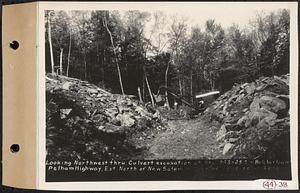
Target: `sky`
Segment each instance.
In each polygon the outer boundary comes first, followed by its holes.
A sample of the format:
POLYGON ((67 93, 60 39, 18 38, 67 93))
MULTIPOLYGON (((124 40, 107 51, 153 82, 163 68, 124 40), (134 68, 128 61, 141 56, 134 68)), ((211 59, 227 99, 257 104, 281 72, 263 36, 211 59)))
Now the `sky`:
MULTIPOLYGON (((123 15, 125 11, 132 10, 146 11, 152 13, 156 11, 161 11, 166 14, 167 18, 170 19, 176 14, 178 18, 183 17, 187 19, 186 23, 188 27, 188 34, 191 28, 197 26, 203 31, 205 22, 209 19, 215 19, 215 23, 221 25, 224 30, 233 24, 237 24, 242 29, 249 26, 249 21, 254 18, 256 14, 264 12, 266 15, 272 11, 276 11, 283 8, 288 9, 294 5, 289 2, 171 2, 101 2, 94 3, 90 2, 84 3, 84 6, 79 3, 70 3, 66 4, 61 4, 57 7, 51 6, 52 9, 75 10, 118 10, 121 15, 123 15)), ((145 33, 146 37, 150 37, 151 32, 150 31, 153 24, 153 18, 146 24, 145 33)), ((164 31, 169 29, 170 21, 166 25, 164 31)))
POLYGON ((233 23, 235 23, 242 27, 248 24, 249 20, 254 17, 257 12, 261 12, 263 11, 267 13, 276 10, 284 8, 288 8, 288 6, 284 6, 284 4, 279 5, 273 4, 272 6, 265 4, 257 5, 259 4, 254 4, 232 3, 226 3, 218 4, 214 4, 191 6, 183 6, 179 8, 169 9, 164 10, 169 15, 176 14, 184 15, 189 18, 189 23, 193 25, 199 25, 201 28, 207 19, 215 19, 217 23, 221 24, 225 28, 230 26, 233 23))
MULTIPOLYGON (((205 22, 209 19, 215 19, 215 23, 220 24, 224 28, 230 27, 233 23, 238 25, 241 28, 246 28, 249 24, 249 20, 255 17, 256 13, 264 13, 268 14, 272 11, 276 11, 284 8, 289 9, 290 4, 288 3, 263 2, 259 3, 251 2, 244 3, 238 2, 229 2, 200 3, 194 2, 188 3, 184 3, 180 2, 172 4, 165 2, 166 3, 140 4, 134 4, 134 6, 129 6, 121 4, 119 10, 137 10, 146 11, 152 13, 156 11, 162 11, 170 18, 175 15, 187 18, 187 22, 188 28, 195 26, 200 27, 203 31, 205 22)), ((146 36, 150 34, 150 27, 153 23, 151 20, 146 26, 146 36)))
POLYGON ((248 24, 249 19, 256 15, 254 13, 263 11, 268 12, 284 8, 289 9, 289 7, 294 7, 295 2, 187 2, 189 1, 181 2, 123 2, 118 2, 79 2, 57 3, 51 4, 51 9, 68 10, 125 10, 141 10, 151 12, 161 10, 159 11, 163 11, 169 15, 177 14, 186 16, 190 19, 188 24, 203 26, 204 22, 209 19, 215 19, 217 23, 219 23, 225 28, 229 26, 233 23, 235 23, 242 27, 243 26, 248 24))

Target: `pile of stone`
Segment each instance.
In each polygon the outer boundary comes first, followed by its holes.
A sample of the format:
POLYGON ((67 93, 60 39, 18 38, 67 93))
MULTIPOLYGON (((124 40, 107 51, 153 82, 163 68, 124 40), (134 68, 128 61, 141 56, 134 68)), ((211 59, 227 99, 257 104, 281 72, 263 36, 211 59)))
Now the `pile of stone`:
POLYGON ((159 112, 147 107, 135 100, 133 96, 112 94, 88 82, 62 76, 58 76, 47 74, 46 79, 46 117, 47 152, 48 159, 71 159, 94 159, 131 158, 140 155, 146 145, 146 140, 150 140, 154 133, 164 129, 159 112))
POLYGON ((220 148, 224 158, 266 159, 289 159, 290 127, 289 104, 289 75, 285 75, 280 77, 262 77, 254 82, 234 85, 232 89, 221 96, 204 112, 205 116, 211 121, 218 121, 221 126, 216 136, 216 140, 221 143, 220 148))

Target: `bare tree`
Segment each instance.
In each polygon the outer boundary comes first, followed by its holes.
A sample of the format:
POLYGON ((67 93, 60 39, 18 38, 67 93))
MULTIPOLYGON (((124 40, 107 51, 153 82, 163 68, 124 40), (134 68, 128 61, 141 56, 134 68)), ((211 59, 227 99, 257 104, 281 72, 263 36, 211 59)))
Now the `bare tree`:
POLYGON ((59 65, 60 75, 63 75, 63 69, 62 65, 63 59, 63 48, 61 48, 60 51, 60 64, 59 65))
MULTIPOLYGON (((178 18, 175 16, 174 15, 173 19, 168 35, 169 39, 171 54, 172 52, 171 57, 173 57, 173 61, 174 65, 178 66, 179 56, 183 42, 186 36, 187 27, 186 22, 186 18, 178 18)), ((166 93, 165 91, 166 97, 166 101, 169 109, 169 102, 167 97, 168 79, 168 74, 171 62, 168 62, 167 67, 165 73, 165 81, 166 93)), ((182 85, 181 84, 180 75, 179 77, 179 87, 180 89, 182 85)))
POLYGON ((108 27, 107 22, 106 16, 104 16, 103 23, 103 24, 107 31, 110 37, 110 39, 113 49, 114 54, 117 67, 118 74, 119 78, 119 81, 121 89, 122 95, 125 95, 123 87, 122 76, 121 78, 121 73, 119 65, 118 58, 116 52, 116 48, 115 48, 113 39, 112 34, 108 27))
POLYGON ((51 67, 51 71, 53 75, 55 72, 54 65, 53 50, 52 44, 51 29, 51 15, 52 11, 49 11, 48 14, 48 36, 50 51, 51 67))
POLYGON ((72 38, 71 34, 72 36, 71 31, 70 29, 70 34, 69 45, 68 56, 67 63, 67 67, 66 76, 69 76, 69 73, 70 61, 71 48, 72 44, 71 46, 72 42, 72 38))

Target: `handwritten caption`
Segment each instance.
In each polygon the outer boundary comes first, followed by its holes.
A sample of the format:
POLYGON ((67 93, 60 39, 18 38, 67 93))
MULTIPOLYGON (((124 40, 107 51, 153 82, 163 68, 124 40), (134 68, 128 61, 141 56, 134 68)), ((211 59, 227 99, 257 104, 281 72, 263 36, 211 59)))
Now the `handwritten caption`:
POLYGON ((270 180, 265 180, 267 181, 263 181, 262 185, 264 189, 270 190, 274 190, 278 188, 282 189, 287 188, 288 188, 288 183, 284 181, 270 180))
POLYGON ((123 172, 146 172, 144 171, 153 172, 158 172, 162 171, 169 172, 175 172, 182 171, 184 167, 191 164, 189 161, 180 161, 182 160, 165 162, 166 161, 142 161, 138 160, 138 161, 133 160, 125 161, 117 161, 113 160, 109 161, 80 161, 77 160, 73 161, 46 161, 46 167, 48 171, 68 171, 91 172, 116 172, 114 171, 123 172))
POLYGON ((78 172, 99 172, 97 173, 106 172, 180 172, 188 170, 186 169, 192 170, 197 169, 197 171, 226 171, 230 172, 235 171, 251 171, 255 165, 255 167, 260 167, 265 171, 278 170, 282 164, 286 164, 287 163, 278 161, 244 160, 201 160, 197 161, 185 160, 134 160, 119 161, 115 160, 91 161, 90 160, 84 161, 76 160, 72 161, 56 160, 54 161, 46 161, 46 170, 53 172, 69 171, 78 172))

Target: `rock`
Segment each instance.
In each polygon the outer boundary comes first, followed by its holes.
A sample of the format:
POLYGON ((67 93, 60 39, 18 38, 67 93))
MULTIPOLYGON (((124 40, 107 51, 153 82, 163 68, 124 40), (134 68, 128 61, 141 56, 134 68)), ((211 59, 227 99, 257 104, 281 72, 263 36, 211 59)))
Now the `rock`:
POLYGON ((117 108, 113 107, 114 108, 109 108, 105 109, 105 114, 109 116, 111 118, 115 118, 115 117, 118 113, 119 112, 117 108))
POLYGON ((60 109, 60 115, 61 119, 65 119, 69 114, 72 110, 73 109, 60 109))
POLYGON ((110 123, 117 126, 121 126, 121 121, 119 120, 120 119, 114 118, 110 120, 110 123))
POLYGON ((131 107, 130 109, 128 106, 121 104, 123 105, 119 105, 118 108, 120 113, 128 112, 131 111, 131 107))
MULTIPOLYGON (((101 132, 102 131, 109 134, 117 134, 124 133, 126 129, 125 127, 116 126, 108 123, 103 127, 101 128, 101 132)), ((99 127, 98 129, 100 129, 99 127)))
POLYGON ((218 131, 216 135, 217 141, 219 140, 217 139, 225 135, 227 131, 226 129, 226 125, 222 125, 219 131, 218 131))
POLYGON ((235 145, 231 143, 227 143, 224 145, 223 152, 222 151, 223 155, 224 155, 235 145))
POLYGON ((239 138, 240 136, 240 132, 234 131, 230 131, 226 133, 224 137, 224 140, 229 140, 231 138, 239 138))
POLYGON ((251 83, 239 84, 234 85, 231 89, 218 98, 214 103, 205 110, 204 115, 208 121, 218 121, 222 126, 216 134, 216 139, 223 147, 223 155, 226 154, 225 158, 244 159, 266 158, 273 159, 289 159, 289 132, 290 128, 289 117, 289 80, 289 75, 277 77, 263 77, 251 83))
POLYGON ((93 116, 92 119, 93 121, 98 122, 104 122, 106 119, 104 115, 100 114, 97 114, 93 116))
POLYGON ((242 100, 245 96, 245 94, 240 94, 236 100, 237 102, 242 100))
POLYGON ((263 91, 267 86, 265 83, 264 85, 258 86, 255 90, 259 92, 259 91, 263 91))
POLYGON ((265 109, 261 108, 253 112, 250 112, 248 116, 249 118, 249 119, 245 124, 246 127, 250 126, 249 125, 255 126, 257 124, 263 119, 267 117, 269 117, 275 119, 277 118, 277 114, 274 113, 265 109), (250 124, 249 123, 250 121, 250 124))
POLYGON ((135 123, 135 121, 132 117, 131 119, 131 115, 128 113, 124 113, 126 114, 118 114, 116 118, 116 119, 120 120, 121 124, 121 126, 130 127, 132 127, 135 123))
POLYGON ((228 141, 230 143, 234 143, 240 139, 238 138, 229 138, 228 141))
POLYGON ((153 114, 153 118, 156 118, 161 119, 161 113, 158 111, 157 111, 153 114))
POLYGON ((226 130, 229 131, 237 131, 241 130, 241 127, 237 124, 230 124, 226 125, 226 130))
POLYGON ((146 117, 149 118, 153 115, 149 113, 146 111, 146 110, 139 106, 138 105, 135 109, 135 111, 141 115, 142 117, 146 117))
POLYGON ((259 109, 260 108, 259 99, 260 98, 256 97, 252 100, 254 101, 250 104, 250 109, 251 111, 255 111, 259 109))
POLYGON ((255 84, 256 83, 252 83, 248 85, 245 89, 248 95, 250 95, 254 93, 255 91, 255 87, 256 89, 255 84))
MULTIPOLYGON (((106 158, 113 159, 128 159, 133 157, 133 151, 137 146, 140 149, 146 148, 148 144, 143 141, 136 143, 136 139, 140 138, 143 131, 147 136, 141 138, 145 139, 148 135, 152 139, 155 134, 166 129, 166 127, 158 114, 150 113, 144 105, 139 103, 135 98, 125 95, 112 94, 86 81, 82 81, 78 79, 55 75, 47 74, 46 85, 47 114, 46 119, 46 129, 47 139, 53 140, 53 143, 48 143, 47 152, 54 159, 93 159, 97 160, 106 158), (104 149, 105 145, 108 149, 104 149)), ((134 150, 134 153, 141 154, 140 150, 134 150)))
POLYGON ((289 103, 290 99, 289 101, 289 95, 277 95, 276 97, 284 101, 288 107, 289 109, 289 103))
POLYGON ((288 108, 287 107, 286 103, 282 100, 276 97, 266 96, 262 96, 259 100, 260 107, 261 107, 272 112, 277 113, 283 111, 284 111, 288 108))
POLYGON ((237 125, 239 125, 241 127, 245 127, 245 123, 247 122, 248 118, 247 116, 244 116, 242 117, 238 120, 237 125))
POLYGON ((244 113, 245 113, 250 109, 246 108, 245 108, 241 111, 244 113))
POLYGON ((71 85, 73 84, 70 82, 66 82, 62 85, 62 89, 67 90, 69 90, 71 85))
POLYGON ((268 128, 276 124, 276 119, 273 117, 267 117, 263 119, 257 124, 257 128, 268 128))
POLYGON ((98 92, 98 90, 97 89, 93 89, 90 88, 86 90, 91 94, 97 94, 98 92))

